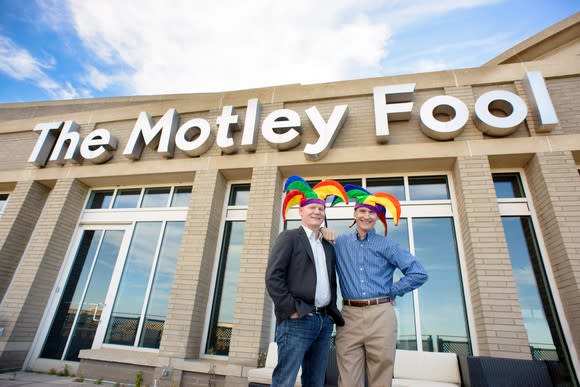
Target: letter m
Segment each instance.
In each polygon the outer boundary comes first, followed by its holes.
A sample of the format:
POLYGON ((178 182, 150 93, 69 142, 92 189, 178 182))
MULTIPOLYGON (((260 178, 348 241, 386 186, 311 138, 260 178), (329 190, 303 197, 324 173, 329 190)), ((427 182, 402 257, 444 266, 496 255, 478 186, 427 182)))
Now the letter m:
POLYGON ((154 148, 157 147, 157 152, 168 158, 173 157, 175 146, 175 135, 177 128, 177 123, 178 117, 175 109, 171 107, 154 126, 151 118, 147 112, 141 112, 131 134, 128 142, 122 154, 132 160, 139 160, 145 146, 154 148))

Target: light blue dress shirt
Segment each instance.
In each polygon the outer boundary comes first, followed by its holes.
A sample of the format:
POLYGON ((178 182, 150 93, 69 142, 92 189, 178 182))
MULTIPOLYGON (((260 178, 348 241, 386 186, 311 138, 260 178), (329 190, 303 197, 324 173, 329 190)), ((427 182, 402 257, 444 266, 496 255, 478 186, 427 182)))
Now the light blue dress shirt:
POLYGON ((413 255, 394 240, 377 234, 374 229, 370 231, 364 240, 359 240, 356 231, 338 236, 335 247, 337 255, 337 268, 340 286, 343 299, 354 300, 367 299, 388 296, 394 299, 403 295, 422 285, 428 277, 424 268, 413 255), (393 273, 398 268, 405 275, 398 281, 393 284, 393 273))

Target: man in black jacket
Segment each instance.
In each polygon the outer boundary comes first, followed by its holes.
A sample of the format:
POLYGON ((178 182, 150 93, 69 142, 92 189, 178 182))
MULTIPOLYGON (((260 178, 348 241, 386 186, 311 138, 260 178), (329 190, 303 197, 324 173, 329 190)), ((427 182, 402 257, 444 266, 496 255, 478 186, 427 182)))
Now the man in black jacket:
POLYGON ((278 362, 272 377, 272 386, 293 386, 300 367, 302 366, 301 382, 303 386, 323 386, 333 325, 343 326, 344 321, 336 305, 337 289, 335 272, 336 258, 332 244, 321 238, 320 228, 325 216, 325 199, 328 194, 346 198, 343 188, 335 182, 325 180, 311 189, 301 178, 293 177, 288 180, 296 183, 297 178, 300 184, 285 184, 287 193, 283 211, 284 216, 292 203, 300 204, 299 212, 302 224, 298 228, 282 232, 277 239, 270 254, 266 275, 266 288, 275 305, 276 324, 276 342, 278 346, 278 362), (294 190, 297 185, 303 189, 294 190))

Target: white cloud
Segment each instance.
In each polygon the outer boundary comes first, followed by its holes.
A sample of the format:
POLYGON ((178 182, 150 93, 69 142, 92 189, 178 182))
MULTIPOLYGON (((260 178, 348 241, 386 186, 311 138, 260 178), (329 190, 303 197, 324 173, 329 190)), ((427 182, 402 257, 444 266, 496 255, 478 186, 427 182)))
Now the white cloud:
POLYGON ((366 14, 377 2, 352 0, 313 2, 306 0, 298 0, 291 3, 274 3, 263 0, 239 2, 208 2, 200 4, 189 1, 103 1, 96 2, 71 1, 70 6, 79 37, 91 52, 104 63, 116 66, 123 65, 132 72, 131 91, 141 94, 168 92, 180 92, 226 90, 292 83, 326 82, 353 77, 365 77, 375 75, 380 71, 380 61, 386 54, 385 45, 390 33, 388 25, 381 21, 371 20, 366 14))
POLYGON ((78 98, 80 96, 73 85, 67 82, 65 85, 61 85, 46 74, 46 70, 51 69, 55 64, 55 58, 50 58, 43 60, 36 58, 27 50, 16 45, 10 38, 0 35, 0 71, 12 78, 18 80, 31 82, 41 89, 42 89, 53 98, 62 99, 78 98))

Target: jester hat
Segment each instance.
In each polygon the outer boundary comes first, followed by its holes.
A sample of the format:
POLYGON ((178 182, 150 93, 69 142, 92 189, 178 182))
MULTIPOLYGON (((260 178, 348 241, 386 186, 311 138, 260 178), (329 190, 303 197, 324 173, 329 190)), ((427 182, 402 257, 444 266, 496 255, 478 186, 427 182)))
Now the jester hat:
POLYGON ((392 194, 381 192, 371 193, 362 187, 351 184, 347 184, 343 187, 346 190, 348 198, 356 201, 355 210, 360 207, 364 207, 378 214, 378 218, 384 226, 386 236, 387 233, 386 210, 387 208, 393 217, 394 223, 397 226, 400 218, 401 208, 398 199, 392 194))
POLYGON ((334 197, 331 205, 341 202, 348 203, 347 193, 341 184, 332 180, 325 180, 317 184, 312 188, 304 179, 299 176, 290 176, 287 180, 284 187, 285 196, 282 209, 283 219, 286 220, 286 214, 289 209, 297 204, 302 207, 312 203, 318 203, 325 206, 327 197, 332 196, 334 197))

